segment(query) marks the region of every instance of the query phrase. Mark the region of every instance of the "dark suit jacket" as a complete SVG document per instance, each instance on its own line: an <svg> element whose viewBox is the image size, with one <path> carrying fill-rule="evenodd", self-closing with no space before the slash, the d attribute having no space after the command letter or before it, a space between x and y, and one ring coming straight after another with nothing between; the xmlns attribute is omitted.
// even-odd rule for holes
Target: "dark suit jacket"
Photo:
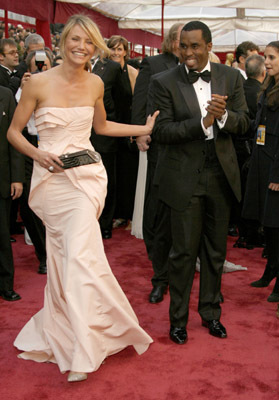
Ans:
<svg viewBox="0 0 279 400"><path fill-rule="evenodd" d="M156 121L153 134L160 145L160 151L154 183L159 185L159 198L173 208L182 211L188 203L194 191L205 162L205 136L201 124L201 112L194 88L189 82L184 64L183 64L155 78L153 82L154 88L154 106L161 111ZM228 95L227 104L228 117L224 127L221 131L215 123L213 128L216 152L218 158L233 192L239 201L241 197L241 191L239 171L235 150L232 141L231 134L241 134L246 132L249 124L248 112L243 90L240 73L232 68L219 64L211 63L212 78L211 83L212 94Z"/></svg>
<svg viewBox="0 0 279 400"><path fill-rule="evenodd" d="M243 84L244 91L247 104L249 111L249 115L252 120L256 119L257 109L258 99L258 95L261 89L261 84L258 80L250 78L248 78Z"/></svg>
<svg viewBox="0 0 279 400"><path fill-rule="evenodd" d="M8 70L2 66L0 64L0 86L3 86L8 88L12 91L13 95L15 95L20 85L20 79L17 77L9 75Z"/></svg>
<svg viewBox="0 0 279 400"><path fill-rule="evenodd" d="M0 195L2 198L6 198L10 197L11 191L11 182L24 182L24 157L13 148L9 143L7 139L7 131L11 122L15 108L15 102L12 93L9 89L0 86Z"/></svg>
<svg viewBox="0 0 279 400"><path fill-rule="evenodd" d="M140 71L136 81L132 105L132 114L131 123L138 125L144 125L148 114L153 111L152 107L150 106L151 100L147 95L150 82L152 76L159 73L166 71L177 66L178 60L176 56L170 53L165 53L157 55L144 58L140 66ZM152 138L148 152L147 151L149 161L157 162L157 158L158 146L155 141L153 137Z"/></svg>
<svg viewBox="0 0 279 400"><path fill-rule="evenodd" d="M107 115L107 120L118 122L119 118L121 99L121 93L122 89L121 82L121 68L120 64L115 62L108 59L98 60L95 65L92 72L101 77L104 83L104 104ZM91 141L94 147L97 151L105 153L117 151L117 137L109 137L98 135L92 129Z"/></svg>

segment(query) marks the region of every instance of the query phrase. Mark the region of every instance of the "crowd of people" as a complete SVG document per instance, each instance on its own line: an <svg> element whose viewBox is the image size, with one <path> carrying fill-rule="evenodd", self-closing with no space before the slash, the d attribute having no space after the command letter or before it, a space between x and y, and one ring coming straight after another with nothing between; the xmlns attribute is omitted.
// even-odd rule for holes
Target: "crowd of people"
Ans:
<svg viewBox="0 0 279 400"><path fill-rule="evenodd" d="M250 248L265 245L267 262L263 277L250 284L255 287L266 287L276 277L276 283L267 301L279 303L279 231L277 211L279 184L278 170L279 42L272 42L266 46L264 57L260 55L258 46L251 42L243 42L237 47L235 55L237 66L223 65L212 51L212 37L208 26L198 21L172 26L164 40L161 54L143 59L138 70L129 64L128 41L121 36L114 35L105 43L95 23L88 17L78 15L70 17L60 37L53 35L53 49L46 48L42 37L21 27L9 30L9 38L2 38L0 44L0 91L3 107L1 126L0 214L1 218L0 295L7 301L19 300L20 296L13 288L14 270L10 236L10 209L12 200L19 199L20 215L31 239L39 262L38 273L47 274L44 308L29 320L16 339L15 346L22 350L20 358L56 362L62 372L69 371L69 382L84 380L89 372L95 371L107 356L132 344L140 355L153 340L139 325L131 307L110 270L103 248L102 239L111 239L114 220L127 222L133 219L133 210L139 195L142 199L137 218L154 272L149 303L162 302L168 287L170 292L170 339L177 344L186 344L190 294L198 258L200 265L200 287L198 311L203 325L214 337L225 339L228 332L221 322L221 304L224 300L221 291L222 274L226 256L227 235L235 232L239 236L234 246ZM82 162L79 167L64 165L60 156L66 153Z"/></svg>

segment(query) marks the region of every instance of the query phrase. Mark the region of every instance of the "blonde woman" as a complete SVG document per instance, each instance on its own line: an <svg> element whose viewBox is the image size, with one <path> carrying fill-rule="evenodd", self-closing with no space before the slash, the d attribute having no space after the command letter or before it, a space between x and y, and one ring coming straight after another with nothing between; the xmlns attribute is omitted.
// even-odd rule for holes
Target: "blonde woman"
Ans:
<svg viewBox="0 0 279 400"><path fill-rule="evenodd" d="M63 58L63 64L40 74L33 75L25 85L8 134L8 139L18 150L34 159L34 167L29 202L30 206L43 221L46 227L46 234L48 273L45 295L44 306L24 327L15 340L15 346L24 352L18 357L39 362L52 362L57 363L61 372L70 371L67 380L71 382L87 379L87 373L97 370L106 357L132 344L139 354L143 353L152 341L148 334L139 326L138 321L129 303L112 273L105 256L98 221L105 199L107 178L102 162L96 158L96 163L65 169L58 155L87 149L94 151L89 140L92 123L96 132L101 135L116 136L145 135L151 133L156 114L148 119L145 126L130 126L107 121L103 103L103 83L99 77L86 71L85 67L95 53L107 54L108 50L96 25L87 16L75 15L70 18L65 27L61 37L60 51ZM34 147L20 134L34 110L40 141L39 149Z"/></svg>

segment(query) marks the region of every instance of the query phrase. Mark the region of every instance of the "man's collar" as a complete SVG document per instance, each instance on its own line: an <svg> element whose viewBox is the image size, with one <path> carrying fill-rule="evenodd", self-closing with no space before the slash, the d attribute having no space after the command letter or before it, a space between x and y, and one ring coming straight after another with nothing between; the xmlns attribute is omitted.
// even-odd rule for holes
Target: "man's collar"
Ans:
<svg viewBox="0 0 279 400"><path fill-rule="evenodd" d="M209 59L206 65L202 71L198 71L201 72L202 72L206 71L206 70L211 72L211 67ZM189 73L189 70L187 66L186 67L186 63L185 65L184 63L187 74ZM195 69L194 71L196 71Z"/></svg>
<svg viewBox="0 0 279 400"><path fill-rule="evenodd" d="M8 74L10 75L14 72L15 72L15 70L13 71L11 70L7 67L2 64L0 64L2 68L3 67L6 71L7 69Z"/></svg>
<svg viewBox="0 0 279 400"><path fill-rule="evenodd" d="M238 67L237 69L239 70L242 76L246 79L247 79L247 76L245 71Z"/></svg>

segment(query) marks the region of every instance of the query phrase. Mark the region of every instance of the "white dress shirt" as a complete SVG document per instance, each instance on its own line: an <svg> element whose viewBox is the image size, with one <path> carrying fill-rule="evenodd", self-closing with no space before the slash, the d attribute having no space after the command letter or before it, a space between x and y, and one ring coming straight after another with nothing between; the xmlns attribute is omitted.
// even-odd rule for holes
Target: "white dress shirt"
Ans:
<svg viewBox="0 0 279 400"><path fill-rule="evenodd" d="M206 140L213 139L214 135L213 134L213 126L206 128L204 127L203 120L207 113L206 109L208 106L208 101L211 100L211 86L210 82L205 81L199 77L197 81L193 85L194 89L196 93L201 112L202 116L201 121L201 125L204 132L207 137ZM218 125L221 130L223 128L227 119L227 110L221 120L217 120ZM206 71L211 71L211 66L209 60L207 64L204 68L200 73ZM186 73L189 74L189 70L185 64Z"/></svg>

